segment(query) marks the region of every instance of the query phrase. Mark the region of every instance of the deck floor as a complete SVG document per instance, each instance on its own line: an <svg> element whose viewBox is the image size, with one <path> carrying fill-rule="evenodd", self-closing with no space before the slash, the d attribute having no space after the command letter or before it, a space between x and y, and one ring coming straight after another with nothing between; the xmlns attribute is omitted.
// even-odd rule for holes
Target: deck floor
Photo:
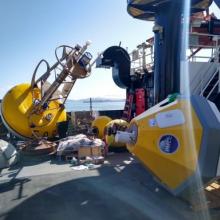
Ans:
<svg viewBox="0 0 220 220"><path fill-rule="evenodd" d="M19 166L11 170L7 169L3 170L0 180L0 220L12 220L16 219L23 220L28 220L32 219L41 220L75 219L86 220L115 220L113 219L122 220L145 220L150 219L177 220L187 219L191 220L212 219L220 220L220 209L209 210L211 212L193 212L189 204L171 195L157 184L149 173L128 153L122 153L109 156L105 164L98 168L92 170L74 171L69 164L60 163L55 160L47 160L43 161L35 159L31 161L24 160Z"/></svg>

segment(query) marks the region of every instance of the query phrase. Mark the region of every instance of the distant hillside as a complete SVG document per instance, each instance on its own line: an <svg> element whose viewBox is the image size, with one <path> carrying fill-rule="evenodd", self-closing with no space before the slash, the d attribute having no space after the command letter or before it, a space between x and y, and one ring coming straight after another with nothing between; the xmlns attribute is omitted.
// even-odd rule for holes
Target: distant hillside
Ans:
<svg viewBox="0 0 220 220"><path fill-rule="evenodd" d="M108 98L92 98L92 101L93 103L98 102L124 102L125 100L126 99L122 99ZM86 99L69 100L66 101L69 102L73 102L71 101L77 102L81 102L86 103L90 102L90 98L86 98Z"/></svg>
<svg viewBox="0 0 220 220"><path fill-rule="evenodd" d="M105 98L93 98L92 101L92 106L93 110L97 111L104 110L121 110L123 109L125 104L125 100L123 99ZM89 98L85 99L75 100L70 100L70 99L66 101L65 106L68 112L69 111L85 111L89 110L90 103Z"/></svg>
<svg viewBox="0 0 220 220"><path fill-rule="evenodd" d="M92 102L122 102L126 100L124 99L119 99L105 98L92 98ZM80 101L84 102L85 103L91 102L90 101L90 99L88 98L86 99L81 99Z"/></svg>

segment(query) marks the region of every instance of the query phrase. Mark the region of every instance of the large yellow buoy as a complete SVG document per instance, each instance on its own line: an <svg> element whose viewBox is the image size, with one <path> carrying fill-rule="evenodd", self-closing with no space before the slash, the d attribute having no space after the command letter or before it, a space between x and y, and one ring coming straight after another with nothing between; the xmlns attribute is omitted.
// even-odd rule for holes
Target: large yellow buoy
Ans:
<svg viewBox="0 0 220 220"><path fill-rule="evenodd" d="M118 130L119 131L125 131L129 125L127 121L120 119L116 119L111 121L106 125L105 130L105 140L107 144L111 147L125 147L127 146L123 143L119 142L115 142L115 136Z"/></svg>
<svg viewBox="0 0 220 220"><path fill-rule="evenodd" d="M104 130L106 125L111 121L113 120L110 117L106 116L100 116L96 118L92 123L92 128L96 134L98 138L103 139L104 137Z"/></svg>
<svg viewBox="0 0 220 220"><path fill-rule="evenodd" d="M41 94L40 89L36 88L31 88L31 84L21 84L14 87L6 93L2 101L1 110L1 115L4 123L10 131L19 136L23 138L46 137L50 138L56 136L57 132L57 123L64 121L66 121L66 112L64 108L60 104L59 100L50 101L47 108L42 111L37 113L33 113L34 104L34 100L38 100Z"/></svg>
<svg viewBox="0 0 220 220"><path fill-rule="evenodd" d="M66 45L62 45L56 48L55 55L57 60L55 64L50 67L49 63L43 59L38 63L33 73L32 79L30 84L21 84L14 87L8 92L7 92L2 101L1 110L1 116L4 123L11 132L22 138L33 139L40 139L44 137L51 138L56 136L58 132L57 126L61 122L65 122L67 118L64 105L75 83L78 78L82 79L87 77L90 75L92 66L96 62L92 62L92 55L87 50L87 49L91 42L87 41L82 47L78 44L74 47ZM35 78L42 63L46 65L46 72L37 79ZM58 50L62 51L62 57L59 56ZM51 78L54 74L55 78L53 82L51 82Z"/></svg>
<svg viewBox="0 0 220 220"><path fill-rule="evenodd" d="M115 139L122 142L127 143L128 150L138 158L144 165L156 178L159 183L174 195L181 196L188 200L200 198L202 189L211 183L220 178L220 134L220 113L215 104L203 97L199 96L193 96L189 97L179 96L175 99L168 98L162 101L153 107L132 119L129 128L124 132L117 132ZM195 196L194 193L199 193L200 195Z"/></svg>

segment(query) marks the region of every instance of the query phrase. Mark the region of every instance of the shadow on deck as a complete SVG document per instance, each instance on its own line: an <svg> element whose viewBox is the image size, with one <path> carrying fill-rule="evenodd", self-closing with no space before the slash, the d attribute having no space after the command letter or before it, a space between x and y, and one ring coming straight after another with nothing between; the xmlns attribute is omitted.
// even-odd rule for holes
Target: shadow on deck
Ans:
<svg viewBox="0 0 220 220"><path fill-rule="evenodd" d="M0 214L0 219L5 220L20 219L18 220L35 219L55 220L62 219L76 219L85 220L89 219L100 220L121 219L134 220L153 219L157 220L164 219L174 220L189 219L203 219L203 212L193 212L187 203L179 199L172 196L155 182L150 174L137 162L128 154L119 154L111 156L108 163L97 169L93 170L74 171L64 172L34 176L15 178L8 182L0 183L0 205L1 209ZM220 210L211 210L211 219L220 219Z"/></svg>

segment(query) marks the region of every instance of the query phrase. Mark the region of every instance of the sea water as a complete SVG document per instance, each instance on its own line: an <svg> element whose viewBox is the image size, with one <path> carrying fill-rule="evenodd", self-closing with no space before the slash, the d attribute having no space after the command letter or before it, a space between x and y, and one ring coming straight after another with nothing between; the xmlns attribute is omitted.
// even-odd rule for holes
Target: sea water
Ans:
<svg viewBox="0 0 220 220"><path fill-rule="evenodd" d="M104 101L100 102L92 102L92 110L96 111L107 110L120 110L124 109L125 101ZM65 105L67 112L86 111L90 111L90 104L89 102L85 102L80 100L67 100L66 104Z"/></svg>

